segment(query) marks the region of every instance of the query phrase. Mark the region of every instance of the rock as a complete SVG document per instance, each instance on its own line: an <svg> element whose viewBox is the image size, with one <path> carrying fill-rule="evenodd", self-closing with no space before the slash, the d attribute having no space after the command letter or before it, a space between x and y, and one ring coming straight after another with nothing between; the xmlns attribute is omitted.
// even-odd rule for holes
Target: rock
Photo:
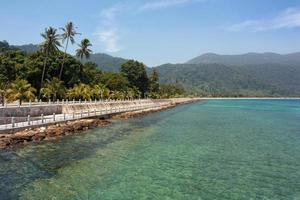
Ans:
<svg viewBox="0 0 300 200"><path fill-rule="evenodd" d="M40 133L44 133L46 131L46 127L40 127L39 130Z"/></svg>

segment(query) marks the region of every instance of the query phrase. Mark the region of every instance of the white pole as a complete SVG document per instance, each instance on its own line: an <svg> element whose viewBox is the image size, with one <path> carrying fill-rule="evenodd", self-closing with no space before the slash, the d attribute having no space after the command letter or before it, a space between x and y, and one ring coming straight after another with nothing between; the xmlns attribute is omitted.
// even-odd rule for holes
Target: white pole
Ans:
<svg viewBox="0 0 300 200"><path fill-rule="evenodd" d="M12 117L11 120L12 128L16 127L15 126L15 117Z"/></svg>
<svg viewBox="0 0 300 200"><path fill-rule="evenodd" d="M30 125L30 115L28 115L27 118L28 125Z"/></svg>

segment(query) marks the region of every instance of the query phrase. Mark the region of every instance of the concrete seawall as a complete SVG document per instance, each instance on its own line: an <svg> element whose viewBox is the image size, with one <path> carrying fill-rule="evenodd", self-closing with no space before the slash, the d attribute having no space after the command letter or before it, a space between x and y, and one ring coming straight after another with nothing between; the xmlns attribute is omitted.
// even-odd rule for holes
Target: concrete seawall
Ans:
<svg viewBox="0 0 300 200"><path fill-rule="evenodd" d="M34 117L35 116L39 116L42 114L46 115L50 115L54 113L61 114L62 112L62 105L44 105L40 106L34 106L28 107L30 106L22 107L16 107L0 108L0 117L26 117L29 115Z"/></svg>

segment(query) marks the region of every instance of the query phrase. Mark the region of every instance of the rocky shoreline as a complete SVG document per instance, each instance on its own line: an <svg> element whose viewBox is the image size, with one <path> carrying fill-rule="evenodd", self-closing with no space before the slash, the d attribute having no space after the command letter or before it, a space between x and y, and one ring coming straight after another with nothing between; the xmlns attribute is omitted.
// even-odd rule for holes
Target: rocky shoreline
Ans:
<svg viewBox="0 0 300 200"><path fill-rule="evenodd" d="M94 119L80 119L78 120L59 123L45 127L34 128L28 129L11 134L0 134L0 149L6 149L38 142L46 140L54 140L61 137L74 134L91 129L99 127L107 126L112 123L106 119L92 118ZM176 106L182 104L192 103L201 100L199 99L184 98L186 99L173 99L169 105L156 108L146 109L138 111L128 112L112 116L110 118L117 119L125 119L142 116L150 113L157 112L175 107Z"/></svg>

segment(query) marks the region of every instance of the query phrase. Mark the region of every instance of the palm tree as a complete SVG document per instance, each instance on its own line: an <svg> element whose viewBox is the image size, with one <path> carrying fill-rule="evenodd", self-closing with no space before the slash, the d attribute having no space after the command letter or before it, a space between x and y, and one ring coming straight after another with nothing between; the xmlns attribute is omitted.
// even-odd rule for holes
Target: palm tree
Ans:
<svg viewBox="0 0 300 200"><path fill-rule="evenodd" d="M60 97L64 95L66 90L63 84L64 83L57 78L55 76L52 80L47 82L46 86L41 89L41 93L45 98L49 99L53 98L53 101L57 101L56 100L59 95Z"/></svg>
<svg viewBox="0 0 300 200"><path fill-rule="evenodd" d="M130 99L130 100L135 98L136 94L136 91L130 88L126 91L126 98Z"/></svg>
<svg viewBox="0 0 300 200"><path fill-rule="evenodd" d="M7 91L7 97L9 101L14 101L19 100L21 106L22 101L27 100L33 100L35 99L35 95L36 89L32 87L30 83L27 82L29 81L22 79L20 79L13 82Z"/></svg>
<svg viewBox="0 0 300 200"><path fill-rule="evenodd" d="M92 53L92 50L88 48L92 46L92 45L88 39L83 39L81 42L80 46L79 44L79 49L76 50L76 56L81 60L82 60L84 56L87 60L89 58L91 53Z"/></svg>
<svg viewBox="0 0 300 200"><path fill-rule="evenodd" d="M59 80L61 80L64 66L68 45L70 41L72 45L73 44L75 43L75 38L74 40L75 35L80 34L76 32L73 22L68 22L65 26L65 28L61 28L62 32L63 30L62 38L62 42L63 44L65 40L66 42L65 49L63 57L62 64L60 70L59 76Z"/></svg>
<svg viewBox="0 0 300 200"><path fill-rule="evenodd" d="M80 83L82 84L76 85L72 88L68 90L67 95L70 99L83 99L90 100L93 96L94 93L92 89L89 85L84 84Z"/></svg>
<svg viewBox="0 0 300 200"><path fill-rule="evenodd" d="M53 54L59 51L58 47L62 46L61 45L59 41L59 35L56 33L57 31L58 30L52 27L47 28L49 29L45 29L45 32L40 35L44 38L44 41L41 45L41 49L45 56L44 61L42 74L40 88L44 87L43 86L43 82L45 74L47 60L49 55Z"/></svg>
<svg viewBox="0 0 300 200"><path fill-rule="evenodd" d="M108 93L109 95L109 90L106 86L102 84L97 84L99 85L94 85L93 88L92 87L94 97L97 98L103 99L103 97L107 97Z"/></svg>

